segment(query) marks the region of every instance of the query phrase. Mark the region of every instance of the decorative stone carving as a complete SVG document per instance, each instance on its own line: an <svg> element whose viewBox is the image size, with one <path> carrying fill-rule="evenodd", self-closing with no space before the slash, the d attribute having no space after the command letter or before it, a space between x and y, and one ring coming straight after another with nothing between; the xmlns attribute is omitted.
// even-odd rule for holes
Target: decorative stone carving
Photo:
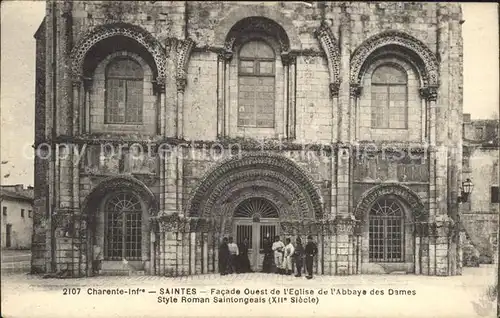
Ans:
<svg viewBox="0 0 500 318"><path fill-rule="evenodd" d="M354 232L354 228L356 224L356 220L351 216L337 216L334 220L335 225L337 234L343 234L352 235Z"/></svg>
<svg viewBox="0 0 500 318"><path fill-rule="evenodd" d="M81 74L73 74L72 80L72 84L73 88L79 88L82 84L83 80L83 76L82 78Z"/></svg>
<svg viewBox="0 0 500 318"><path fill-rule="evenodd" d="M335 38L329 26L323 21L320 26L315 32L315 35L321 44L322 48L326 55L328 63L329 74L330 78L330 91L332 97L338 96L338 88L340 84L340 53L338 41ZM337 89L332 90L332 87Z"/></svg>
<svg viewBox="0 0 500 318"><path fill-rule="evenodd" d="M295 181L282 173L264 168L260 169L254 169L250 166L246 170L234 173L227 174L222 180L218 181L207 196L203 201L203 206L202 215L206 216L210 215L210 211L214 208L215 201L226 193L232 193L239 190L240 186L249 182L255 183L256 182L265 183L268 188L289 197L293 197L300 211L296 211L304 217L308 217L311 211L312 205L309 201L307 194ZM294 214L295 210L287 211L287 215Z"/></svg>
<svg viewBox="0 0 500 318"><path fill-rule="evenodd" d="M278 216L284 218L300 218L300 216L310 211L307 206L300 208L298 204L293 203L299 201L304 203L308 202L305 198L297 199L302 193L297 194L271 178L261 179L261 174L255 174L255 178L241 180L235 177L232 182L220 188L213 192L207 200L203 202L206 207L202 213L204 215L217 216L224 212L224 217L230 217L238 205L245 200L257 197L260 197L268 200L274 204L277 210ZM224 210L218 207L225 206ZM255 189L250 188L255 185Z"/></svg>
<svg viewBox="0 0 500 318"><path fill-rule="evenodd" d="M231 37L227 37L225 43L224 42L223 52L225 53L224 56L229 58L232 57L233 52L233 48L236 41L236 35L232 35Z"/></svg>
<svg viewBox="0 0 500 318"><path fill-rule="evenodd" d="M186 78L181 78L179 76L176 80L176 85L178 93L179 92L184 92L187 82Z"/></svg>
<svg viewBox="0 0 500 318"><path fill-rule="evenodd" d="M420 89L419 88L420 96L424 99L425 99L429 101L436 101L437 99L437 87L428 86Z"/></svg>
<svg viewBox="0 0 500 318"><path fill-rule="evenodd" d="M186 79L186 78L188 63L191 53L192 49L194 46L194 41L190 39L186 39L188 40L179 40L177 43L177 79Z"/></svg>
<svg viewBox="0 0 500 318"><path fill-rule="evenodd" d="M329 84L330 94L331 97L338 97L339 94L340 82L333 82Z"/></svg>
<svg viewBox="0 0 500 318"><path fill-rule="evenodd" d="M93 84L92 79L93 78L83 77L82 76L82 80L84 85L85 91L90 91Z"/></svg>
<svg viewBox="0 0 500 318"><path fill-rule="evenodd" d="M425 222L417 222L415 223L414 224L415 228L415 232L417 236L424 237L429 236L430 232L430 227L429 223Z"/></svg>
<svg viewBox="0 0 500 318"><path fill-rule="evenodd" d="M114 191L125 190L129 190L135 192L143 199L147 206L150 214L154 215L159 210L159 206L155 196L151 190L141 181L131 176L121 176L119 177L110 177L100 182L90 193L85 199L82 205L84 212L92 209L95 204L96 204L107 194Z"/></svg>
<svg viewBox="0 0 500 318"><path fill-rule="evenodd" d="M156 65L158 76L160 78L165 78L166 72L166 60L165 51L161 44L148 32L140 27L125 23L114 23L112 24L101 25L90 31L80 39L71 52L72 67L72 73L76 76L83 73L83 63L87 54L95 44L105 39L115 36L124 36L133 39L143 46L153 57Z"/></svg>
<svg viewBox="0 0 500 318"><path fill-rule="evenodd" d="M352 84L351 82L350 87L350 96L353 98L357 98L361 95L362 91L362 87L361 86L357 84Z"/></svg>
<svg viewBox="0 0 500 318"><path fill-rule="evenodd" d="M289 52L285 52L287 53L282 53L281 56L282 64L285 65L292 65L296 64L297 56L295 53Z"/></svg>
<svg viewBox="0 0 500 318"><path fill-rule="evenodd" d="M395 183L389 183L387 184L382 184L374 187L363 194L355 210L356 219L366 221L365 217L369 211L370 207L381 197L385 195L394 195L402 199L409 205L412 215L413 221L428 222L428 212L425 208L421 200L416 193L415 193L409 188L403 185Z"/></svg>
<svg viewBox="0 0 500 318"><path fill-rule="evenodd" d="M262 168L261 175L269 175L280 181L281 184L289 184L289 180L300 186L304 194L303 197L307 198L315 216L321 218L322 214L322 201L320 193L317 187L309 174L291 160L283 156L277 154L262 152L257 153L250 153L239 156L232 157L225 160L208 171L201 179L197 186L192 192L186 207L186 215L195 216L202 210L201 202L206 200L217 186L219 184L233 175L235 170L242 171L244 167L253 168L257 167ZM244 172L250 177L254 172Z"/></svg>
<svg viewBox="0 0 500 318"><path fill-rule="evenodd" d="M155 82L155 89L161 93L164 93L165 91L166 84L166 80L167 79L158 77Z"/></svg>
<svg viewBox="0 0 500 318"><path fill-rule="evenodd" d="M420 71L423 78L424 86L430 86L437 87L439 83L439 67L437 58L431 50L421 41L405 33L397 31L386 31L373 36L367 40L359 47L355 51L352 56L351 61L350 82L354 84L360 84L362 74L360 72L363 65L374 51L388 45L395 45L409 50L415 53L419 58L423 65L423 70Z"/></svg>
<svg viewBox="0 0 500 318"><path fill-rule="evenodd" d="M227 62L231 61L232 57L233 57L233 53L231 51L227 51L223 50L218 54L218 60L223 62Z"/></svg>
<svg viewBox="0 0 500 318"><path fill-rule="evenodd" d="M264 34L272 37L279 43L281 52L288 52L290 48L290 42L288 36L283 28L278 24L272 20L262 17L249 17L241 20L233 26L227 35L224 45L224 50L227 52L233 52L234 44L236 43L237 39L247 34Z"/></svg>

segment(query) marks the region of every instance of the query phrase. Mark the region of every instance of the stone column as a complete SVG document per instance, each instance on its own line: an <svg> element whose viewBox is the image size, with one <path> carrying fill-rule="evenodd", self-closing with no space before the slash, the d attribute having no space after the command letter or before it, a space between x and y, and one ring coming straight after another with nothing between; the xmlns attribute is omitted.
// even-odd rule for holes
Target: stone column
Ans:
<svg viewBox="0 0 500 318"><path fill-rule="evenodd" d="M351 134L350 135L350 142L353 142L359 138L359 101L362 90L362 87L357 84L350 84L350 103L351 107L350 118L351 118L350 127Z"/></svg>
<svg viewBox="0 0 500 318"><path fill-rule="evenodd" d="M183 127L184 118L183 117L184 95L186 84L186 78L178 78L176 79L177 87L177 126L176 137L182 140L184 136Z"/></svg>
<svg viewBox="0 0 500 318"><path fill-rule="evenodd" d="M296 137L295 122L295 110L296 104L295 99L296 91L295 93L296 85L295 86L296 78L296 55L293 53L286 53L281 56L284 67L284 75L285 73L284 82L285 83L284 90L284 113L283 120L284 118L283 136L288 139L293 139Z"/></svg>
<svg viewBox="0 0 500 318"><path fill-rule="evenodd" d="M336 230L336 243L337 247L336 252L336 270L337 268L336 275L347 275L351 274L350 269L352 266L352 249L351 245L354 228L355 221L353 217L338 215L335 220Z"/></svg>
<svg viewBox="0 0 500 318"><path fill-rule="evenodd" d="M166 182L166 158L167 156L166 151L170 151L165 146L161 146L157 152L157 159L159 162L160 196L159 207L160 211L165 211ZM156 82L156 87L158 94L159 99L160 115L160 135L164 138L168 137L167 124L167 116L165 88L165 78L158 78Z"/></svg>
<svg viewBox="0 0 500 318"><path fill-rule="evenodd" d="M437 213L437 174L437 160L438 154L436 146L436 128L437 124L436 119L436 110L437 88L428 86L420 89L420 94L425 103L428 116L427 123L428 128L426 141L429 146L427 150L427 156L429 159L429 171L430 169L429 178L430 179L429 186L429 216L432 220Z"/></svg>
<svg viewBox="0 0 500 318"><path fill-rule="evenodd" d="M178 218L173 214L165 214L166 217L159 220L160 238L160 269L159 274L163 276L170 276L170 277L178 275L178 266L179 262L178 257L178 243L179 235L178 231L179 225L177 221Z"/></svg>
<svg viewBox="0 0 500 318"><path fill-rule="evenodd" d="M436 223L433 223L429 224L429 275L432 276L436 275L436 252L437 234Z"/></svg>
<svg viewBox="0 0 500 318"><path fill-rule="evenodd" d="M82 110L81 114L82 116L81 125L81 129L82 133L88 133L91 131L90 110L91 106L92 84L92 79L88 78L83 78L84 84L84 90L82 98L83 98L82 105Z"/></svg>
<svg viewBox="0 0 500 318"><path fill-rule="evenodd" d="M81 103L82 84L81 77L79 76L75 78L72 80L73 90L72 95L73 99L72 103L73 107L73 124L72 122L73 128L73 135L75 136L79 134L80 132L80 123L81 121L80 116L81 106L80 101Z"/></svg>
<svg viewBox="0 0 500 318"><path fill-rule="evenodd" d="M446 276L450 275L449 253L450 245L450 234L452 234L453 228L453 220L446 215L441 215L436 218L436 252L435 256L436 264L436 270L435 275L440 276Z"/></svg>
<svg viewBox="0 0 500 318"><path fill-rule="evenodd" d="M166 101L166 97L165 93L166 91L165 82L165 78L157 78L156 83L156 88L159 100L160 118L160 130L159 135L166 137L168 136L167 128L167 116Z"/></svg>
<svg viewBox="0 0 500 318"><path fill-rule="evenodd" d="M165 190L164 201L164 210L168 213L177 213L177 177L177 164L176 159L177 155L176 153L177 149L173 148L168 150L164 155L163 165L164 169Z"/></svg>
<svg viewBox="0 0 500 318"><path fill-rule="evenodd" d="M226 54L224 64L224 103L223 112L224 116L223 119L224 123L223 125L224 129L223 132L223 136L230 136L230 62L232 57L232 53L230 54Z"/></svg>
<svg viewBox="0 0 500 318"><path fill-rule="evenodd" d="M184 211L183 209L184 205L183 200L183 192L184 188L183 181L184 181L183 174L183 169L184 165L183 160L185 151L184 146L180 145L178 146L177 147L177 155L175 159L176 161L176 184L177 204L176 209L178 214L182 216L183 216Z"/></svg>
<svg viewBox="0 0 500 318"><path fill-rule="evenodd" d="M225 92L226 88L225 84L226 82L225 78L226 60L226 55L221 52L218 56L217 73L218 71L217 94L217 135L219 138L225 136L225 119L226 99Z"/></svg>
<svg viewBox="0 0 500 318"><path fill-rule="evenodd" d="M233 57L232 47L236 39L232 37L219 52L218 55L218 66L217 70L218 74L217 93L218 94L217 111L217 134L218 138L229 136L229 119L230 97L230 85L229 81L230 67L230 63Z"/></svg>

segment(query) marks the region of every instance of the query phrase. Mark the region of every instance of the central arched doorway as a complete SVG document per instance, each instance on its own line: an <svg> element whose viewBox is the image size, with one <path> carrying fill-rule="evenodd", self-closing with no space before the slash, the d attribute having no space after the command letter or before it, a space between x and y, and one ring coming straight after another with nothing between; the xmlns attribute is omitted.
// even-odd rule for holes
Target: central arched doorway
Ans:
<svg viewBox="0 0 500 318"><path fill-rule="evenodd" d="M261 270L263 257L264 239L268 239L271 243L275 236L279 234L279 226L278 209L270 200L260 197L254 197L243 200L235 209L233 215L234 220L233 233L236 243L241 244L246 239L248 239L249 245L249 259L252 270L257 271Z"/></svg>

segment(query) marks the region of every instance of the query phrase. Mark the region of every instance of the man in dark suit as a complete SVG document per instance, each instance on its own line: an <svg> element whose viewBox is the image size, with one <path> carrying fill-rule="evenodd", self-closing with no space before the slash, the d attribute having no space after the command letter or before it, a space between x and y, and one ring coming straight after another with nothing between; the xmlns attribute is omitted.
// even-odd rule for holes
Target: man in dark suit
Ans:
<svg viewBox="0 0 500 318"><path fill-rule="evenodd" d="M228 272L229 263L230 259L230 255L228 245L228 241L227 237L224 237L222 242L219 247L219 269L220 275L226 275Z"/></svg>
<svg viewBox="0 0 500 318"><path fill-rule="evenodd" d="M315 256L317 255L318 251L316 243L313 242L313 238L310 234L307 239L308 239L308 243L306 244L305 251L305 258L306 268L308 275L305 277L308 279L312 279L313 275L313 261Z"/></svg>

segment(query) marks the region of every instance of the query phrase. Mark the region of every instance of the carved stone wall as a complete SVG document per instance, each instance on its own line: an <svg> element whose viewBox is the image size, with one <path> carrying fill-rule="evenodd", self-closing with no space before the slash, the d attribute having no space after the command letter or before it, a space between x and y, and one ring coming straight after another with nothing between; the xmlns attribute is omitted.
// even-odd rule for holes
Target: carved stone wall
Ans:
<svg viewBox="0 0 500 318"><path fill-rule="evenodd" d="M152 220L158 215L198 218L228 213L234 197L247 198L257 192L279 204L283 230L297 236L303 231L313 233L321 251L316 263L318 273L353 274L362 273L363 229L355 219L379 194L401 195L414 214L414 221L426 224L412 234L418 266L409 270L417 273L446 275L456 273L453 252L456 246L454 222L458 219L455 204L461 169L461 155L454 155L445 162L447 152L425 149L426 161L391 162L375 158L359 161L353 157L343 160L341 153L351 151L357 138L358 119L366 120L370 102L363 98L363 77L377 59L389 57L404 60L412 76L413 109L421 110L420 118L411 117L413 123L419 121L421 127L406 134L389 132L391 138L372 138L396 148L411 140L424 149L424 145L460 144L461 126L457 116L462 107L461 42L461 13L459 4L351 2L281 2L262 4L247 2L171 2L77 1L49 5L38 51L47 52L45 59L37 59L37 69L44 70L44 95L37 99L37 109L44 109L44 122L37 121L37 142L88 145L80 165L74 163L75 153L52 169L49 163L37 163L36 173L44 178L36 182L48 187L43 191L37 191L37 213L44 214L35 225L38 250L34 253L36 268L54 271L53 233L57 228L57 210L64 208L82 211L109 191L122 187L134 189L150 206ZM95 65L107 57L95 55L93 50L117 39L132 54L139 54L150 68L147 102L155 127L145 133L128 130L90 133L92 89L98 90L84 71L84 65ZM258 35L277 42L276 83L277 124L273 129L243 136L234 129L238 106L235 46ZM151 221L151 271L163 275L180 275L216 271L218 239L232 231L229 222L213 227L167 219ZM99 145L110 142L117 146L124 144L166 143L175 151L163 158L132 156L127 146L119 156L102 156ZM190 158L192 154L207 153L210 147L227 147L230 143L241 147L242 158L230 151L214 157ZM325 146L330 149L324 154L310 158L298 157L321 152ZM312 221L306 229L299 223ZM448 214L454 217L436 223ZM190 141L198 144L192 152ZM61 251L68 247L60 242Z"/></svg>

